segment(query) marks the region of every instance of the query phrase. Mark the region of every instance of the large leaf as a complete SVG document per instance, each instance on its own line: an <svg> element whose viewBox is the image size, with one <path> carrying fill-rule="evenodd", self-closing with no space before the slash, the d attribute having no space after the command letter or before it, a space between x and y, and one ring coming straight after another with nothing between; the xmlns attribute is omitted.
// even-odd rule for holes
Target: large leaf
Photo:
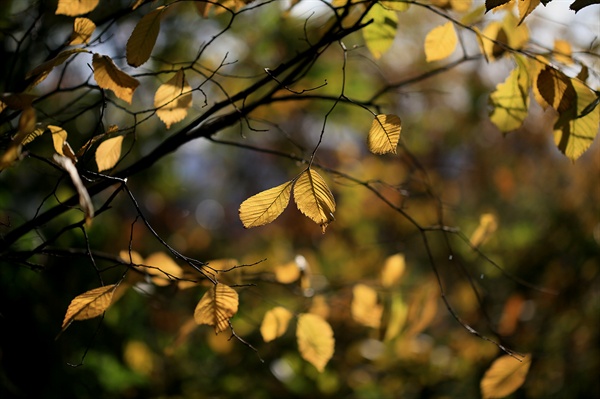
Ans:
<svg viewBox="0 0 600 399"><path fill-rule="evenodd" d="M57 9L55 13L57 15L76 16L85 14L94 10L98 4L100 0L58 0Z"/></svg>
<svg viewBox="0 0 600 399"><path fill-rule="evenodd" d="M529 14L540 4L540 0L519 0L518 3L519 19L518 24L520 25Z"/></svg>
<svg viewBox="0 0 600 399"><path fill-rule="evenodd" d="M385 115L381 114L376 116L368 133L368 147L371 152L375 154L397 153L396 146L397 148L401 130L401 119L396 115L391 114Z"/></svg>
<svg viewBox="0 0 600 399"><path fill-rule="evenodd" d="M121 154L122 144L124 136L117 136L104 141L98 146L98 147L95 153L95 158L98 168L99 172L113 168L119 160Z"/></svg>
<svg viewBox="0 0 600 399"><path fill-rule="evenodd" d="M353 287L353 297L351 305L351 313L353 318L356 322L368 327L379 328L381 323L381 319L383 312L383 308L381 304L378 304L377 293L373 288L363 284L358 284Z"/></svg>
<svg viewBox="0 0 600 399"><path fill-rule="evenodd" d="M536 94L536 98L540 104L544 109L550 106L562 114L574 106L577 101L577 95L571 79L560 71L550 66L547 66L541 70L534 81L533 89Z"/></svg>
<svg viewBox="0 0 600 399"><path fill-rule="evenodd" d="M307 169L297 179L294 186L294 200L299 210L306 216L321 226L324 233L329 223L334 220L333 212L335 212L336 204L333 196L326 183L320 175L315 171L311 169Z"/></svg>
<svg viewBox="0 0 600 399"><path fill-rule="evenodd" d="M362 29L363 36L366 46L376 59L380 58L391 46L395 38L398 26L398 18L395 11L386 9L379 4L375 4L367 14L366 20L373 19L373 22Z"/></svg>
<svg viewBox="0 0 600 399"><path fill-rule="evenodd" d="M319 372L323 371L326 365L333 355L335 347L335 341L333 335L333 331L330 325L321 317L315 314L303 313L298 316L297 330L296 334L299 352L303 359L315 366Z"/></svg>
<svg viewBox="0 0 600 399"><path fill-rule="evenodd" d="M289 202L293 181L289 181L280 185L257 194L247 199L240 205L239 212L239 216L245 228L256 227L270 223L276 219L285 209Z"/></svg>
<svg viewBox="0 0 600 399"><path fill-rule="evenodd" d="M75 320L85 320L99 316L105 312L112 302L113 295L117 287L118 286L115 284L105 286L93 289L77 296L71 301L64 318L62 325L62 332Z"/></svg>
<svg viewBox="0 0 600 399"><path fill-rule="evenodd" d="M205 324L213 326L217 334L226 329L229 325L229 319L237 313L239 300L237 292L228 286L220 283L218 283L207 291L196 306L194 314L194 318L197 324Z"/></svg>
<svg viewBox="0 0 600 399"><path fill-rule="evenodd" d="M80 206L84 212L86 224L90 225L91 221L94 216L94 208L90 197L71 158L54 153L53 158L55 162L67 171L78 193Z"/></svg>
<svg viewBox="0 0 600 399"><path fill-rule="evenodd" d="M125 73L116 67L111 58L107 56L102 56L96 53L93 56L92 64L94 71L94 77L96 81L101 88L113 91L116 96L130 104L135 90L139 86L139 82L134 78Z"/></svg>
<svg viewBox="0 0 600 399"><path fill-rule="evenodd" d="M157 115L165 124L168 130L172 124L183 120L187 115L188 110L192 105L192 98L191 87L185 78L183 69L180 69L172 78L160 86L157 90L154 99L154 105L157 110Z"/></svg>
<svg viewBox="0 0 600 399"><path fill-rule="evenodd" d="M458 40L455 28L452 22L448 22L440 26L434 28L426 35L424 48L427 62L430 62L444 59L450 56L455 50Z"/></svg>
<svg viewBox="0 0 600 399"><path fill-rule="evenodd" d="M74 54L87 51L83 49L71 49L62 52L52 59L45 62L35 68L27 73L26 78L32 80L31 86L34 86L42 82L49 75L53 68L62 64L69 58Z"/></svg>
<svg viewBox="0 0 600 399"><path fill-rule="evenodd" d="M143 64L149 59L157 38L160 28L160 23L165 7L161 6L144 16L137 24L127 42L126 49L126 56L129 66L138 67Z"/></svg>
<svg viewBox="0 0 600 399"><path fill-rule="evenodd" d="M266 312L260 327L260 331L264 341L269 342L283 335L286 331L293 314L288 310L280 306L278 306Z"/></svg>
<svg viewBox="0 0 600 399"><path fill-rule="evenodd" d="M520 361L508 355L504 355L494 361L483 377L480 383L481 392L484 399L501 398L509 395L519 388L524 382L528 373L531 362L531 356L527 355Z"/></svg>
<svg viewBox="0 0 600 399"><path fill-rule="evenodd" d="M493 108L490 117L491 121L503 132L508 132L519 128L522 124L528 113L529 101L529 91L530 83L529 72L521 56L516 56L517 65L504 82L497 85L496 89L490 96L490 104Z"/></svg>
<svg viewBox="0 0 600 399"><path fill-rule="evenodd" d="M96 26L94 22L87 18L79 17L74 20L73 32L70 39L69 45L87 44L93 33L96 28Z"/></svg>

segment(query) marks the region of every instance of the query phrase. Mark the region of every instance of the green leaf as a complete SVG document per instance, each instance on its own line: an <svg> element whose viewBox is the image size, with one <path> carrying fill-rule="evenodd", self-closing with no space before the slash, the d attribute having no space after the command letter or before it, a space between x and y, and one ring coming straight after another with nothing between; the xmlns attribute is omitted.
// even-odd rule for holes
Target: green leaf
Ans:
<svg viewBox="0 0 600 399"><path fill-rule="evenodd" d="M508 77L504 82L497 85L496 89L490 96L490 105L494 108L490 116L491 121L503 132L508 132L519 128L522 124L528 113L529 99L529 91L530 83L529 72L524 60L520 56L516 56L517 66L513 69Z"/></svg>
<svg viewBox="0 0 600 399"><path fill-rule="evenodd" d="M331 326L321 317L315 314L303 313L298 316L297 330L296 333L299 352L303 359L315 366L319 372L323 371L326 365L333 355L335 343Z"/></svg>
<svg viewBox="0 0 600 399"><path fill-rule="evenodd" d="M366 46L376 59L379 59L391 46L395 38L398 26L398 18L395 11L386 9L377 3L369 11L366 17L366 20L373 19L373 22L367 26L362 31Z"/></svg>

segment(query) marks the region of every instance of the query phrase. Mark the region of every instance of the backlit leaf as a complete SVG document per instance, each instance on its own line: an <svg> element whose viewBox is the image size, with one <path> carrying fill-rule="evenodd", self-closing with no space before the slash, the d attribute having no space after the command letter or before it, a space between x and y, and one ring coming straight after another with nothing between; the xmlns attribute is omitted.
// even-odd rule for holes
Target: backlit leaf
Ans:
<svg viewBox="0 0 600 399"><path fill-rule="evenodd" d="M100 0L58 0L57 10L54 14L59 15L76 16L85 14L90 12L94 10L98 4Z"/></svg>
<svg viewBox="0 0 600 399"><path fill-rule="evenodd" d="M21 145L25 145L31 142L35 139L40 136L45 132L45 128L43 127L37 127L31 132L26 136Z"/></svg>
<svg viewBox="0 0 600 399"><path fill-rule="evenodd" d="M373 22L362 29L363 36L366 46L376 59L379 59L391 46L395 38L398 26L398 18L396 12L385 8L379 4L375 4L369 11L365 20L373 19Z"/></svg>
<svg viewBox="0 0 600 399"><path fill-rule="evenodd" d="M143 264L144 260L142 256L137 252L132 250L133 251L129 251L123 250L119 252L119 257L126 262L136 265Z"/></svg>
<svg viewBox="0 0 600 399"><path fill-rule="evenodd" d="M93 289L86 292L75 297L69 305L62 324L62 328L63 332L74 320L84 320L93 318L99 316L105 312L112 302L113 295L118 285L115 284L105 286Z"/></svg>
<svg viewBox="0 0 600 399"><path fill-rule="evenodd" d="M196 306L194 314L194 318L197 324L205 324L213 326L217 334L226 329L229 325L229 319L237 313L239 300L237 292L228 286L220 283L218 283L207 291Z"/></svg>
<svg viewBox="0 0 600 399"><path fill-rule="evenodd" d="M326 183L320 175L312 169L308 169L299 176L294 185L294 200L299 210L306 216L321 226L324 233L329 223L334 220L333 212L334 214L336 207L334 198Z"/></svg>
<svg viewBox="0 0 600 399"><path fill-rule="evenodd" d="M403 299L399 293L393 293L392 296L390 310L386 328L385 333L384 340L389 341L393 339L399 335L406 323L408 312L408 307Z"/></svg>
<svg viewBox="0 0 600 399"><path fill-rule="evenodd" d="M560 71L549 66L547 66L540 71L534 83L534 88L544 100L540 104L544 108L550 106L560 113L564 113L575 105L578 98L572 83L572 79L568 77Z"/></svg>
<svg viewBox="0 0 600 399"><path fill-rule="evenodd" d="M562 63L566 65L572 65L574 62L572 58L572 50L571 46L569 42L565 40L555 40L553 52L553 56L555 60Z"/></svg>
<svg viewBox="0 0 600 399"><path fill-rule="evenodd" d="M280 306L278 306L268 311L267 311L263 319L260 329L261 334L265 342L269 342L283 335L286 331L293 314L288 310Z"/></svg>
<svg viewBox="0 0 600 399"><path fill-rule="evenodd" d="M160 23L165 6L161 6L147 14L138 22L128 40L126 47L126 54L127 62L130 66L137 67L143 64L149 59L157 38L160 28Z"/></svg>
<svg viewBox="0 0 600 399"><path fill-rule="evenodd" d="M270 223L276 219L285 209L289 202L293 182L289 181L280 185L257 194L247 199L240 205L239 212L239 216L245 228L256 227Z"/></svg>
<svg viewBox="0 0 600 399"><path fill-rule="evenodd" d="M455 50L458 40L455 28L452 22L448 22L440 26L434 28L426 35L425 42L425 48L426 61L430 62L444 59L450 56Z"/></svg>
<svg viewBox="0 0 600 399"><path fill-rule="evenodd" d="M531 364L531 356L528 354L520 361L508 355L502 356L495 360L484 375L480 383L481 392L484 399L498 398L502 398L509 395L518 389L524 383Z"/></svg>
<svg viewBox="0 0 600 399"><path fill-rule="evenodd" d="M385 115L381 114L376 116L368 133L368 147L371 152L375 154L397 153L396 146L397 148L401 130L401 121L399 117L391 114Z"/></svg>
<svg viewBox="0 0 600 399"><path fill-rule="evenodd" d="M18 132L11 140L6 150L0 158L0 170L3 170L13 164L20 157L23 143L32 133L35 129L37 118L35 109L28 105L21 113L18 123Z"/></svg>
<svg viewBox="0 0 600 399"><path fill-rule="evenodd" d="M97 83L101 88L113 91L116 96L130 104L135 90L139 85L139 81L125 73L116 67L111 58L107 56L102 56L96 53L93 56L92 64L94 71L94 77Z"/></svg>
<svg viewBox="0 0 600 399"><path fill-rule="evenodd" d="M505 81L497 85L495 90L490 96L490 104L493 108L490 117L491 121L503 132L508 132L519 128L528 114L530 81L528 69L520 55L516 56L517 66L511 72Z"/></svg>
<svg viewBox="0 0 600 399"><path fill-rule="evenodd" d="M495 215L490 213L485 213L480 216L480 221L478 226L471 236L470 239L471 243L474 247L478 247L487 241L490 237L497 229L497 221Z"/></svg>
<svg viewBox="0 0 600 399"><path fill-rule="evenodd" d="M527 16L540 4L540 0L519 0L518 3L519 18L518 25L520 25Z"/></svg>
<svg viewBox="0 0 600 399"><path fill-rule="evenodd" d="M87 52L86 50L78 48L79 49L72 49L64 51L60 53L54 58L43 63L27 73L26 78L32 80L31 86L34 86L42 82L49 75L53 68L62 64L69 58L74 54L82 52Z"/></svg>
<svg viewBox="0 0 600 399"><path fill-rule="evenodd" d="M104 141L98 146L98 147L95 153L95 158L98 168L99 172L113 168L119 160L121 154L122 144L124 136L117 136Z"/></svg>
<svg viewBox="0 0 600 399"><path fill-rule="evenodd" d="M333 331L329 323L319 316L314 314L305 313L298 316L297 329L296 334L299 351L302 358L312 364L320 372L324 371L326 365L333 355L335 347L335 341L333 335Z"/></svg>
<svg viewBox="0 0 600 399"><path fill-rule="evenodd" d="M158 286L167 286L173 281L182 277L183 273L181 268L170 256L163 252L157 252L148 256L143 263L143 266L138 266L137 268L149 274L153 283Z"/></svg>
<svg viewBox="0 0 600 399"><path fill-rule="evenodd" d="M381 280L382 286L387 287L393 286L398 283L400 279L404 273L405 269L405 258L403 254L396 254L391 256L390 256L385 260L384 265L381 272Z"/></svg>
<svg viewBox="0 0 600 399"><path fill-rule="evenodd" d="M79 17L74 19L74 24L73 31L69 45L87 44L92 35L96 28L96 26L94 22L87 18Z"/></svg>
<svg viewBox="0 0 600 399"><path fill-rule="evenodd" d="M67 140L68 133L62 127L50 125L48 127L52 135L53 145L56 152L61 155L67 155L63 153L63 148Z"/></svg>
<svg viewBox="0 0 600 399"><path fill-rule="evenodd" d="M427 328L435 318L438 308L439 290L437 284L433 281L429 281L425 283L422 283L417 291L413 295L408 305L408 313L406 318L407 328L406 334L409 336L415 336Z"/></svg>
<svg viewBox="0 0 600 399"><path fill-rule="evenodd" d="M91 225L91 221L94 216L94 208L90 197L87 190L82 182L76 167L75 166L72 159L66 156L55 154L54 153L53 158L55 162L67 171L79 195L79 204L84 213L87 225Z"/></svg>
<svg viewBox="0 0 600 399"><path fill-rule="evenodd" d="M381 323L381 319L383 312L383 308L381 304L378 304L377 293L373 288L363 284L358 284L353 287L353 297L351 305L351 313L353 318L356 322L368 327L375 328L379 328Z"/></svg>
<svg viewBox="0 0 600 399"><path fill-rule="evenodd" d="M482 53L488 62L496 60L505 54L505 47L501 44L507 45L508 38L503 28L501 23L497 21L494 21L489 24L486 27L481 33L477 27L473 28L477 36L479 46Z"/></svg>
<svg viewBox="0 0 600 399"><path fill-rule="evenodd" d="M292 283L296 281L300 278L301 274L301 269L295 261L293 261L282 265L278 265L274 267L275 278L277 282L284 284L288 284Z"/></svg>
<svg viewBox="0 0 600 399"><path fill-rule="evenodd" d="M186 117L188 110L192 105L192 98L191 87L186 80L183 69L180 69L173 77L157 89L154 99L154 107L157 108L157 115L165 124L168 130L173 123L181 121Z"/></svg>

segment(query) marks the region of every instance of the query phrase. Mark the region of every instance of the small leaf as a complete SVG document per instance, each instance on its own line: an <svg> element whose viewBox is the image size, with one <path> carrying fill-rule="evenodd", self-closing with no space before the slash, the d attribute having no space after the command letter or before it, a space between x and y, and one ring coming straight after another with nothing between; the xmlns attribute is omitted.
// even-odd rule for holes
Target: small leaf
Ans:
<svg viewBox="0 0 600 399"><path fill-rule="evenodd" d="M397 148L401 130L401 121L398 116L391 114L385 115L381 114L376 116L368 133L368 147L371 152L375 154L397 153L396 146Z"/></svg>
<svg viewBox="0 0 600 399"><path fill-rule="evenodd" d="M127 62L130 66L137 67L143 64L149 59L157 38L160 28L160 23L165 7L161 6L144 16L138 23L134 29L127 42L126 49L126 54Z"/></svg>
<svg viewBox="0 0 600 399"><path fill-rule="evenodd" d="M181 267L169 256L163 252L157 252L148 256L143 263L143 266L137 266L138 270L142 270L152 277L152 282L158 286L167 286L174 280L181 278L183 274Z"/></svg>
<svg viewBox="0 0 600 399"><path fill-rule="evenodd" d="M399 335L403 327L405 326L408 312L408 307L404 301L399 293L394 292L392 295L390 311L389 312L389 317L386 328L385 333L384 341L389 341L393 339Z"/></svg>
<svg viewBox="0 0 600 399"><path fill-rule="evenodd" d="M540 0L519 0L518 3L519 18L518 25L520 25L529 14L540 4Z"/></svg>
<svg viewBox="0 0 600 399"><path fill-rule="evenodd" d="M168 130L173 123L181 121L186 117L188 110L192 105L192 98L191 87L186 80L182 68L170 80L160 86L156 92L154 99L154 107L157 108L157 115L165 124Z"/></svg>
<svg viewBox="0 0 600 399"><path fill-rule="evenodd" d="M144 259L143 258L138 252L131 250L133 251L127 251L123 250L119 252L119 257L126 262L128 262L135 265L139 265L144 263Z"/></svg>
<svg viewBox="0 0 600 399"><path fill-rule="evenodd" d="M197 305L194 314L194 318L197 324L205 324L213 326L217 334L226 329L229 325L229 319L237 313L239 300L237 292L224 284L218 283L206 292Z"/></svg>
<svg viewBox="0 0 600 399"><path fill-rule="evenodd" d="M266 312L260 327L260 331L264 341L269 342L283 335L286 331L293 314L288 310L280 306L278 306Z"/></svg>
<svg viewBox="0 0 600 399"><path fill-rule="evenodd" d="M408 305L408 313L406 318L407 326L407 330L406 334L409 336L415 336L427 328L435 318L438 308L438 296L439 292L437 284L433 281L429 281L422 284L414 293Z"/></svg>
<svg viewBox="0 0 600 399"><path fill-rule="evenodd" d="M60 53L54 58L38 66L26 74L26 79L32 79L32 83L29 85L34 86L42 82L49 75L53 68L62 64L69 58L74 54L82 52L87 52L86 50L78 48L79 49L72 49L64 51Z"/></svg>
<svg viewBox="0 0 600 399"><path fill-rule="evenodd" d="M335 347L335 341L333 335L333 331L330 325L324 319L317 315L308 313L299 314L296 334L299 352L303 359L314 365L319 372L323 372L326 365L333 355Z"/></svg>
<svg viewBox="0 0 600 399"><path fill-rule="evenodd" d="M299 176L294 185L294 200L299 210L306 216L321 226L324 233L329 223L334 220L333 212L335 212L336 204L333 196L326 183L320 175L312 169L308 169Z"/></svg>
<svg viewBox="0 0 600 399"><path fill-rule="evenodd" d="M477 228L473 233L470 238L471 246L478 247L486 242L490 237L497 229L498 225L497 220L494 214L489 213L485 213L480 216L480 220L479 224Z"/></svg>
<svg viewBox="0 0 600 399"><path fill-rule="evenodd" d="M261 226L273 222L285 209L289 202L293 181L289 181L280 185L257 194L247 199L240 205L239 212L239 217L245 228Z"/></svg>
<svg viewBox="0 0 600 399"><path fill-rule="evenodd" d="M68 135L66 131L62 127L51 125L47 127L50 131L52 135L53 145L56 152L61 155L65 155L63 151L64 146L67 141L67 137Z"/></svg>
<svg viewBox="0 0 600 399"><path fill-rule="evenodd" d="M97 83L101 88L113 91L116 96L130 104L135 90L139 85L139 81L125 73L116 67L111 58L107 56L103 56L94 53L92 63L94 71L94 77Z"/></svg>
<svg viewBox="0 0 600 399"><path fill-rule="evenodd" d="M292 283L296 281L300 278L301 274L301 270L298 264L294 261L282 265L278 265L274 267L275 279L276 281L282 284L288 284Z"/></svg>
<svg viewBox="0 0 600 399"><path fill-rule="evenodd" d="M94 216L94 210L92 202L87 190L83 184L72 159L66 156L55 154L54 153L53 158L55 162L67 171L79 195L79 203L84 213L87 225L89 226Z"/></svg>
<svg viewBox="0 0 600 399"><path fill-rule="evenodd" d="M99 316L105 312L112 302L113 295L117 287L117 284L113 284L93 289L77 296L71 301L64 318L62 325L62 332L75 320L84 320L93 318Z"/></svg>
<svg viewBox="0 0 600 399"><path fill-rule="evenodd" d="M55 14L58 15L76 16L81 15L88 13L92 11L98 6L99 0L59 0Z"/></svg>
<svg viewBox="0 0 600 399"><path fill-rule="evenodd" d="M378 304L377 293L373 288L363 284L358 284L353 287L353 297L351 305L351 313L353 318L356 322L368 327L375 328L379 328L381 323L381 319L383 312L383 308L381 304Z"/></svg>
<svg viewBox="0 0 600 399"><path fill-rule="evenodd" d="M25 140L26 140L31 136L35 129L37 119L35 109L29 105L28 107L24 108L19 118L18 125L18 132L12 139L7 148L0 158L0 171L5 169L12 165L21 155L22 146Z"/></svg>
<svg viewBox="0 0 600 399"><path fill-rule="evenodd" d="M426 35L425 42L425 47L426 61L429 62L441 60L450 56L455 50L458 40L455 28L452 22L448 22L440 26L434 28Z"/></svg>
<svg viewBox="0 0 600 399"><path fill-rule="evenodd" d="M96 28L96 26L94 22L87 18L79 17L74 19L74 23L73 32L70 39L69 45L87 44L92 35Z"/></svg>
<svg viewBox="0 0 600 399"><path fill-rule="evenodd" d="M374 21L362 29L363 36L366 46L373 55L375 59L379 59L392 45L398 28L398 18L395 11L383 7L379 4L375 4L369 11L365 19Z"/></svg>
<svg viewBox="0 0 600 399"><path fill-rule="evenodd" d="M493 108L490 117L491 121L503 132L508 132L519 128L528 114L530 81L528 68L524 65L521 56L516 56L517 66L510 74L504 82L497 85L495 90L490 96L490 104Z"/></svg>
<svg viewBox="0 0 600 399"><path fill-rule="evenodd" d="M95 153L95 158L98 168L99 172L113 168L119 160L121 154L122 144L124 136L117 136L106 140L99 145Z"/></svg>
<svg viewBox="0 0 600 399"><path fill-rule="evenodd" d="M383 287L391 287L397 284L404 273L405 269L405 258L403 254L396 254L391 256L390 256L385 260L384 265L381 272L381 282Z"/></svg>
<svg viewBox="0 0 600 399"><path fill-rule="evenodd" d="M531 364L531 356L528 354L520 361L508 355L502 356L494 361L483 377L480 383L481 394L484 399L501 398L509 395L518 389L524 383Z"/></svg>

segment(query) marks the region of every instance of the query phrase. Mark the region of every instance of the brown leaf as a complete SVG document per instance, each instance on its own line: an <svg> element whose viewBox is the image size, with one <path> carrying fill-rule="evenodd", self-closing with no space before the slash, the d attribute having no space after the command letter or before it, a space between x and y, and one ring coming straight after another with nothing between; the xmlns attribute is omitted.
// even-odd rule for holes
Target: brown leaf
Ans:
<svg viewBox="0 0 600 399"><path fill-rule="evenodd" d="M131 104L134 91L139 85L139 81L125 73L116 67L111 58L107 56L103 56L94 53L92 63L94 71L94 77L96 81L101 88L113 91L116 96L130 104Z"/></svg>
<svg viewBox="0 0 600 399"><path fill-rule="evenodd" d="M96 24L88 18L80 17L79 18L75 18L74 23L73 32L70 39L69 45L87 44L92 35L96 28Z"/></svg>
<svg viewBox="0 0 600 399"><path fill-rule="evenodd" d="M161 6L147 14L141 19L135 27L127 42L126 49L126 54L127 62L130 66L137 67L143 64L149 59L157 38L160 28L160 23L162 15L166 8Z"/></svg>

